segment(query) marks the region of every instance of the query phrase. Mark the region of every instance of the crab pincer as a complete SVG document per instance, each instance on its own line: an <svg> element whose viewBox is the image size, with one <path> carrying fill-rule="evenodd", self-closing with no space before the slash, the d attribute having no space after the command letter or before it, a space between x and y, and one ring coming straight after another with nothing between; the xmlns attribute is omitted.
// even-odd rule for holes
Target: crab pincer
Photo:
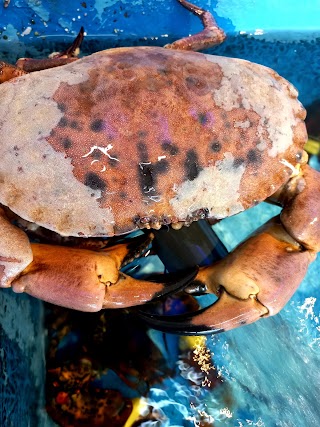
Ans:
<svg viewBox="0 0 320 427"><path fill-rule="evenodd" d="M271 219L246 240L225 257L209 266L201 268L194 280L188 287L189 292L216 294L218 300L210 306L192 313L174 316L163 316L145 311L140 313L152 326L168 332L191 335L217 333L255 322L260 318L277 314L291 298L304 278L309 265L315 258L320 249L320 225L318 219L320 204L320 174L305 164L299 172L269 200L284 205L281 215Z"/></svg>
<svg viewBox="0 0 320 427"><path fill-rule="evenodd" d="M44 301L85 312L93 312L108 308L124 308L139 305L178 291L193 279L197 272L196 267L180 274L154 275L148 280L139 280L118 271L127 263L141 255L141 241L150 241L150 237L140 236L132 239L127 243L123 243L97 251L83 248L34 243L30 244L33 258L31 263L20 272L10 284L14 292L25 292Z"/></svg>

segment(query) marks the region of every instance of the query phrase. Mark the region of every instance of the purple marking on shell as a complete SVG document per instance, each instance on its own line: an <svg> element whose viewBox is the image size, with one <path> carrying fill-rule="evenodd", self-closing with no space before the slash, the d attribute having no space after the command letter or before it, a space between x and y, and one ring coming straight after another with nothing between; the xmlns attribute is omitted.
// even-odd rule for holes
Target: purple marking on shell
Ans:
<svg viewBox="0 0 320 427"><path fill-rule="evenodd" d="M110 139L114 139L118 136L118 132L117 130L112 123L112 120L104 120L103 124L103 128L107 137Z"/></svg>
<svg viewBox="0 0 320 427"><path fill-rule="evenodd" d="M171 139L171 133L169 127L168 119L164 116L160 116L159 119L159 125L161 132L162 141L158 141L161 142L163 142L163 140L167 140L170 141Z"/></svg>
<svg viewBox="0 0 320 427"><path fill-rule="evenodd" d="M197 110L193 108L191 109L190 110L190 114L196 121L201 123L201 125L208 128L212 128L212 127L214 123L215 122L213 113L211 112L205 112Z"/></svg>

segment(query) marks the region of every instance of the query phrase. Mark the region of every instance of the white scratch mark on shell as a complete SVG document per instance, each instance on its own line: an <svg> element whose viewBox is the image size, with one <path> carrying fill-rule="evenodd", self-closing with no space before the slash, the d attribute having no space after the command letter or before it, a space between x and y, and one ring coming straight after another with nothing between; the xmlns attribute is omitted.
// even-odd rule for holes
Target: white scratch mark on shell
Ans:
<svg viewBox="0 0 320 427"><path fill-rule="evenodd" d="M109 159L114 160L120 162L120 160L115 157L111 156L109 153L110 150L113 149L113 145L111 144L109 144L105 147L103 147L95 145L90 148L89 152L84 155L81 156L84 158L85 158L92 154L95 150L97 150L101 152L109 158Z"/></svg>

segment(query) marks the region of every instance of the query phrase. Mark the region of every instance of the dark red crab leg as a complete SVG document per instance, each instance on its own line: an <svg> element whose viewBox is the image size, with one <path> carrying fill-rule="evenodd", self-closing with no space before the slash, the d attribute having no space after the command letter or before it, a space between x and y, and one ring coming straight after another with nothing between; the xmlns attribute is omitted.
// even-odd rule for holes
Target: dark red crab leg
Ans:
<svg viewBox="0 0 320 427"><path fill-rule="evenodd" d="M16 66L21 69L28 73L42 70L50 68L54 68L60 66L65 65L78 59L77 56L84 37L84 29L82 26L77 36L72 43L65 51L57 53L53 57L41 59L25 58L21 58L16 62Z"/></svg>
<svg viewBox="0 0 320 427"><path fill-rule="evenodd" d="M68 48L63 52L56 54L54 57L41 59L22 58L17 61L15 65L9 64L0 60L0 84L10 80L28 73L42 70L59 66L65 65L76 60L79 49L84 37L84 29L82 26L77 36L69 48Z"/></svg>
<svg viewBox="0 0 320 427"><path fill-rule="evenodd" d="M12 79L16 77L19 77L27 73L21 69L13 65L7 63L3 61L0 61L0 84Z"/></svg>
<svg viewBox="0 0 320 427"><path fill-rule="evenodd" d="M211 13L185 0L178 0L180 4L195 15L201 19L204 28L201 32L192 35L188 37L185 37L165 46L165 48L183 50L190 50L195 51L207 49L220 44L225 40L226 36L224 32L217 24L214 18Z"/></svg>

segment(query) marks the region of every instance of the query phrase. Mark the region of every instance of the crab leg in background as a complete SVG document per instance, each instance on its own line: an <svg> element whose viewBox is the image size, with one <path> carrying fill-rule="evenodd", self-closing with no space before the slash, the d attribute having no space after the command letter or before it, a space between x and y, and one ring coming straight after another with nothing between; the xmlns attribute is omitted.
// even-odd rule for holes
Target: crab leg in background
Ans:
<svg viewBox="0 0 320 427"><path fill-rule="evenodd" d="M211 306L191 314L167 317L144 312L140 314L154 327L170 332L192 335L221 332L254 322L260 318L277 314L289 300L299 286L305 275L309 265L315 258L317 253L320 249L320 222L318 218L320 207L320 173L305 164L298 175L294 177L270 199L283 205L284 207L280 217L274 217L223 259L207 267L201 268L194 281L194 289L202 289L218 296L218 300Z"/></svg>
<svg viewBox="0 0 320 427"><path fill-rule="evenodd" d="M15 65L12 65L2 61L0 61L0 84L12 79L13 78L21 76L28 73L33 72L64 65L74 61L78 59L77 56L79 52L80 46L83 40L84 36L84 29L82 26L77 36L69 47L65 51L61 52L55 54L49 58L40 59L26 58L21 58L17 61Z"/></svg>

